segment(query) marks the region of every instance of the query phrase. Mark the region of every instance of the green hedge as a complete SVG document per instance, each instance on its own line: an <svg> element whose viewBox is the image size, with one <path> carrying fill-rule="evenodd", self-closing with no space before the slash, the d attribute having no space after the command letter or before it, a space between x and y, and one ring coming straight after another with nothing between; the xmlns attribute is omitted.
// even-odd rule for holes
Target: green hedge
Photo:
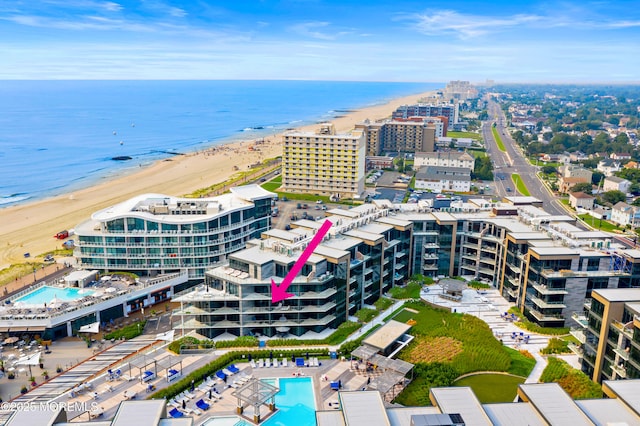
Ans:
<svg viewBox="0 0 640 426"><path fill-rule="evenodd" d="M246 361L246 357L249 353L255 359L264 358L268 358L273 351L271 350L259 350L255 351L233 351L225 354L185 376L181 379L168 387L151 394L147 399L169 399L190 388L193 379L195 387L202 383L203 379L228 366L229 364L240 361L242 362ZM299 357L303 357L308 354L312 356L327 357L329 352L327 348L317 349L283 350L274 355L290 358L292 356Z"/></svg>
<svg viewBox="0 0 640 426"><path fill-rule="evenodd" d="M564 340L557 338L551 338L548 342L547 347L543 348L541 351L542 354L556 354L569 353L572 351L568 347L568 342Z"/></svg>
<svg viewBox="0 0 640 426"><path fill-rule="evenodd" d="M128 340L138 336L143 333L146 322L146 321L139 321L135 323L125 326L120 329L114 331L104 335L104 339L108 340L115 339L117 340L123 338Z"/></svg>
<svg viewBox="0 0 640 426"><path fill-rule="evenodd" d="M216 348L226 348L247 347L257 347L259 343L258 339L253 336L239 336L233 340L221 341L216 342L215 345Z"/></svg>
<svg viewBox="0 0 640 426"><path fill-rule="evenodd" d="M592 381L586 374L579 370L573 368L563 360L553 357L549 357L547 366L544 370L539 381L544 383L557 382L573 399L583 399L602 398L603 394L599 384Z"/></svg>
<svg viewBox="0 0 640 426"><path fill-rule="evenodd" d="M366 308L362 308L355 313L355 317L357 317L360 322L367 323L369 322L378 315L378 311L374 309Z"/></svg>

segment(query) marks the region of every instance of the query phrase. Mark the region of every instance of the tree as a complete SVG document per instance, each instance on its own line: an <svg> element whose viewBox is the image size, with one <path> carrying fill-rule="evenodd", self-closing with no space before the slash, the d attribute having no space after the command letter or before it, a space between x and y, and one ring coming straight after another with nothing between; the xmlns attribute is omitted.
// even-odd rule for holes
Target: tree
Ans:
<svg viewBox="0 0 640 426"><path fill-rule="evenodd" d="M592 178L591 183L594 185L599 185L601 181L604 177L604 174L600 172L596 171L595 170L592 174Z"/></svg>
<svg viewBox="0 0 640 426"><path fill-rule="evenodd" d="M489 180L493 180L493 167L491 159L486 156L484 157L476 157L474 165L474 170L472 174L472 179Z"/></svg>
<svg viewBox="0 0 640 426"><path fill-rule="evenodd" d="M602 194L602 198L604 201L609 203L613 205L621 201L625 201L626 199L626 194L621 191L617 190L612 190L614 191L609 191Z"/></svg>
<svg viewBox="0 0 640 426"><path fill-rule="evenodd" d="M586 193L587 194L592 194L592 187L591 183L585 183L579 183L574 185L570 190L571 193L582 192Z"/></svg>
<svg viewBox="0 0 640 426"><path fill-rule="evenodd" d="M548 166L543 166L541 169L542 173L547 174L552 174L557 172L557 168L556 167L547 165Z"/></svg>

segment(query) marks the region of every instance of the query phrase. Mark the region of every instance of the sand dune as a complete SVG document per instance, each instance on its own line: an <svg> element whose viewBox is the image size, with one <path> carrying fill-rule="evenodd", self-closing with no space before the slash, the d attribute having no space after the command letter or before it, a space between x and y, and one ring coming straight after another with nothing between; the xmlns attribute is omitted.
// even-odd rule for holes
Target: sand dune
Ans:
<svg viewBox="0 0 640 426"><path fill-rule="evenodd" d="M29 252L33 256L61 247L60 242L52 236L61 230L73 228L90 217L94 212L139 194L149 192L180 196L225 180L234 174L234 166L241 170L246 170L247 166L263 159L281 155L281 133L265 137L265 143L260 146L260 151L249 151L248 147L254 141L244 141L220 146L215 149L190 154L156 162L150 166L117 178L110 179L90 187L67 194L27 204L0 209L0 269L14 263L24 261L23 254ZM421 97L429 94L425 93L396 99L386 104L371 107L351 112L332 121L339 132L353 129L354 125L366 119L376 120L390 116L391 112L400 105L414 103ZM315 130L316 125L298 128L302 130Z"/></svg>

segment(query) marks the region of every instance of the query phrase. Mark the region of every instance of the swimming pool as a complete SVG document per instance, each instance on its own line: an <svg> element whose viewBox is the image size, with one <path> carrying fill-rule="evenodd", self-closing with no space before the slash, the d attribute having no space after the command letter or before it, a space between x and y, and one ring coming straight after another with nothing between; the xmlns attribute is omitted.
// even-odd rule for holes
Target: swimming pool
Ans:
<svg viewBox="0 0 640 426"><path fill-rule="evenodd" d="M315 407L315 400L312 380L309 376L304 378L279 378L278 383L280 390L276 396L276 406L279 410L275 415L267 420L264 424L266 426L288 426L292 425L301 426L316 426Z"/></svg>
<svg viewBox="0 0 640 426"><path fill-rule="evenodd" d="M263 423L263 426L316 426L315 409L315 400L312 379L308 377L299 378L261 379L266 382L277 386L281 389L276 396L276 405L278 412ZM238 418L239 417L221 417L210 419L203 424L209 426L251 426L252 424Z"/></svg>
<svg viewBox="0 0 640 426"><path fill-rule="evenodd" d="M21 302L27 304L40 304L49 303L56 299L63 301L73 301L92 294L92 290L76 288L62 288L47 286L42 286L36 290L25 295L17 299L16 302Z"/></svg>

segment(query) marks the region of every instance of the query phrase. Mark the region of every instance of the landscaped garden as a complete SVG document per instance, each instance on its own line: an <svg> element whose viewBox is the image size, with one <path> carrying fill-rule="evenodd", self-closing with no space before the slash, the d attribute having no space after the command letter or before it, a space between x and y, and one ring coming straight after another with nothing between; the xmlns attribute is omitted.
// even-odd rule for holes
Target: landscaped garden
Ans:
<svg viewBox="0 0 640 426"><path fill-rule="evenodd" d="M489 403L512 402L517 394L517 389L519 385L525 382L525 378L513 375L505 374L474 374L455 381L453 385L461 387L466 386L471 387L478 400L482 403Z"/></svg>
<svg viewBox="0 0 640 426"><path fill-rule="evenodd" d="M533 357L526 351L517 351L503 346L495 337L487 324L474 316L454 313L428 306L421 302L409 302L392 318L398 322L416 321L410 332L415 336L414 341L399 354L399 358L415 364L414 379L394 401L404 405L430 405L428 396L430 387L451 386L459 376L476 371L505 372L524 378L529 374L535 364ZM515 379L503 379L509 382Z"/></svg>
<svg viewBox="0 0 640 426"><path fill-rule="evenodd" d="M549 357L547 366L541 375L540 382L546 383L553 382L557 382L573 399L581 399L602 398L603 394L600 385L592 380L580 370L576 370L563 360L553 357Z"/></svg>

